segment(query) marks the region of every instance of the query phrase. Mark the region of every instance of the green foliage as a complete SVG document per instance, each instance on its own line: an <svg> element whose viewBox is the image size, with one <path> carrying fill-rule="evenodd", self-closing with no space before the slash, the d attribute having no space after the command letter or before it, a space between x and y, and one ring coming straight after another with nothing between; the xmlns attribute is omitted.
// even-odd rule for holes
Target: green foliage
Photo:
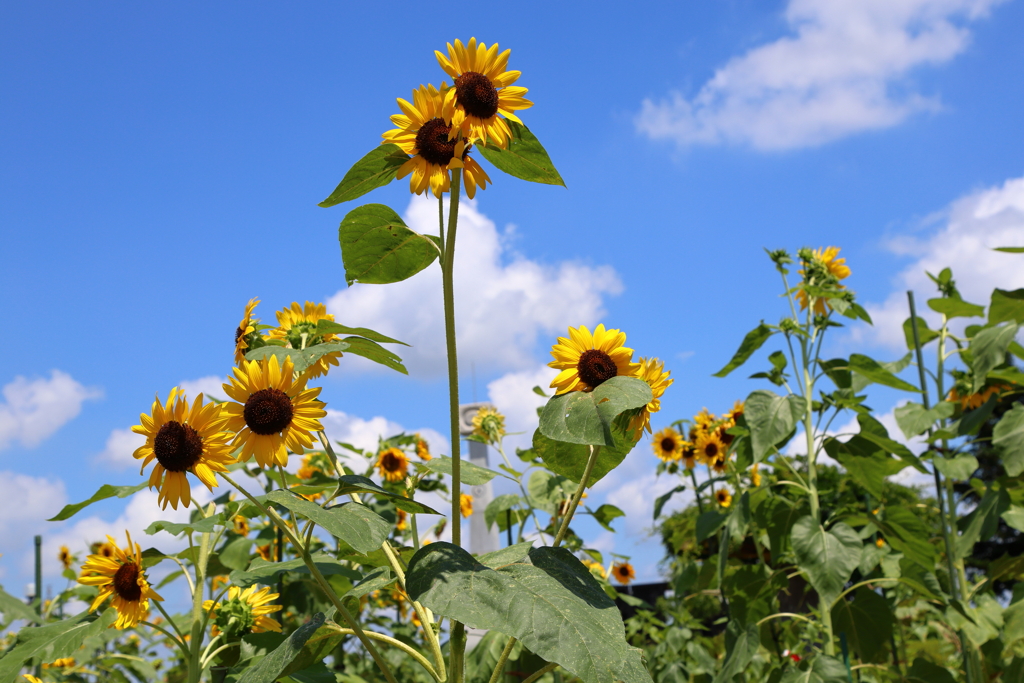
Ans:
<svg viewBox="0 0 1024 683"><path fill-rule="evenodd" d="M96 502L113 497L124 498L129 496L147 487L148 483L144 483L133 486L119 486L105 485L101 486L93 496L86 500L81 502L64 506L60 512L55 516L47 521L60 521L68 519L84 508Z"/></svg>
<svg viewBox="0 0 1024 683"><path fill-rule="evenodd" d="M617 447L612 423L625 411L641 408L653 399L650 386L642 380L633 377L617 376L607 380L590 392L574 391L552 397L541 411L539 431L549 439L576 444Z"/></svg>
<svg viewBox="0 0 1024 683"><path fill-rule="evenodd" d="M84 612L70 618L36 627L26 627L19 630L13 646L0 659L0 680L14 681L25 663L34 659L39 662L51 662L59 658L75 656L78 650L87 639L96 636L112 625L116 617L114 609L107 609L100 615Z"/></svg>
<svg viewBox="0 0 1024 683"><path fill-rule="evenodd" d="M809 581L817 592L825 608L833 604L859 564L862 550L862 542L855 532L847 524L840 523L827 530L809 515L796 521L793 526L792 535L792 543L799 567L806 573Z"/></svg>
<svg viewBox="0 0 1024 683"><path fill-rule="evenodd" d="M550 471L576 481L581 481L590 452L590 446L582 444L556 440L545 436L539 428L534 432L532 449ZM619 465L633 448L635 443L620 424L612 423L611 433L616 445L601 447L590 477L588 486L592 486ZM577 395L582 392L572 392Z"/></svg>
<svg viewBox="0 0 1024 683"><path fill-rule="evenodd" d="M438 248L432 240L409 229L398 214L388 207L380 204L369 204L357 208L348 213L341 223L338 234L342 252L346 281L350 286L356 282L371 284L386 284L408 279L428 266L438 257Z"/></svg>
<svg viewBox="0 0 1024 683"><path fill-rule="evenodd" d="M476 150L498 169L514 177L527 181L545 184L566 186L546 151L534 134L525 126L514 121L507 121L512 133L507 150L494 145L478 146Z"/></svg>
<svg viewBox="0 0 1024 683"><path fill-rule="evenodd" d="M319 206L326 208L355 199L379 187L383 187L392 181L401 167L410 157L394 144L384 144L375 148L353 165L330 196L321 202Z"/></svg>
<svg viewBox="0 0 1024 683"><path fill-rule="evenodd" d="M364 553L372 551L379 547L391 530L391 525L367 507L356 503L346 503L336 507L325 509L288 491L277 490L266 495L269 501L280 505L295 513L312 521L335 537L343 541L356 550Z"/></svg>
<svg viewBox="0 0 1024 683"><path fill-rule="evenodd" d="M504 476L497 472L463 460L460 464L460 478L461 482L472 486L485 484L490 481L496 476ZM420 465L432 472L452 476L453 472L452 459L446 456L438 456Z"/></svg>
<svg viewBox="0 0 1024 683"><path fill-rule="evenodd" d="M739 348L729 362L723 368L713 375L716 377L725 377L735 369L743 365L750 357L755 352L777 331L763 322L746 335Z"/></svg>
<svg viewBox="0 0 1024 683"><path fill-rule="evenodd" d="M239 683L273 683L285 674L287 668L301 653L306 643L315 632L324 624L325 618L324 613L315 613L309 621L291 634L273 651L261 659L253 666L247 668L239 679Z"/></svg>
<svg viewBox="0 0 1024 683"><path fill-rule="evenodd" d="M750 394L744 403L745 407L744 417L750 433L754 462L760 462L778 445L790 437L806 408L806 404L803 398L791 394L783 397L766 390L759 390Z"/></svg>

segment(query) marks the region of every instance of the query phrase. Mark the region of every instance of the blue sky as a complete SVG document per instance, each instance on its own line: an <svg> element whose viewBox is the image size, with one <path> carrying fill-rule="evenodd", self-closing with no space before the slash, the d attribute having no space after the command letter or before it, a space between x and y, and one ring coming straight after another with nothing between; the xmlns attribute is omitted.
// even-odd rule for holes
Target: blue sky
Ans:
<svg viewBox="0 0 1024 683"><path fill-rule="evenodd" d="M106 483L137 483L127 430L157 394L183 382L205 389L230 370L232 336L246 300L258 295L264 320L291 301L326 301L343 324L375 327L409 342L410 377L383 374L349 358L324 383L334 438L362 438L395 428L445 430L439 305L424 294L437 279L436 269L395 287L345 286L335 229L349 206L317 208L353 162L377 144L399 97L445 76L432 56L446 41L473 36L513 50L510 64L536 104L522 119L542 139L568 187L528 185L493 170L494 183L467 208L459 236L463 399L494 400L519 429L530 429L531 386L543 380L548 347L570 325L604 323L624 329L638 354L662 357L675 378L655 427L706 407L720 412L758 386L740 371L726 380L712 379L748 329L782 316L776 277L761 248L839 245L854 272L848 284L876 316L876 330L847 330L835 336L834 351L864 350L886 360L899 356L904 289L930 296L922 270L953 265L967 296L984 304L991 287L1024 287L1017 262L985 249L1024 241L1024 78L1024 4L1019 0L910 0L869 2L731 0L714 3L666 3L628 14L612 3L589 3L585 11L544 3L476 6L470 18L395 2L386 11L335 3L108 4L5 3L0 33L1 217L5 259L0 274L0 315L11 343L0 369L0 548L0 579L13 591L27 580L31 534L82 546L102 533L167 517L146 497L100 505L62 526L40 521ZM643 442L599 496L630 510L614 550L641 560L641 577L655 578L660 550L642 538L653 494L674 484L653 479L653 459ZM433 202L412 202L403 181L363 198L387 204L428 228ZM584 533L609 550L613 541L584 524ZM879 393L874 405L889 411L899 397Z"/></svg>

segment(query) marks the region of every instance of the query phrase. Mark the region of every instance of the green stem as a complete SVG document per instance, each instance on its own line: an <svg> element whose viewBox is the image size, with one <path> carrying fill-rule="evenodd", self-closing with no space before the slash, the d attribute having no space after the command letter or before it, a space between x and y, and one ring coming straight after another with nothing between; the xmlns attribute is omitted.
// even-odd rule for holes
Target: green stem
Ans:
<svg viewBox="0 0 1024 683"><path fill-rule="evenodd" d="M553 662L548 664L524 680L522 683L533 683L544 675L552 671L560 665Z"/></svg>
<svg viewBox="0 0 1024 683"><path fill-rule="evenodd" d="M694 487L694 492L700 515L704 512L702 501L700 496L698 483L696 478L694 469L689 469L690 476Z"/></svg>
<svg viewBox="0 0 1024 683"><path fill-rule="evenodd" d="M205 580L210 548L210 532L204 532L201 537L198 558L195 565L196 574L193 595L192 625L191 632L188 677L189 683L199 683L202 670L200 659L202 648L204 615L202 607L205 589ZM210 516L215 511L215 504L210 502L209 511L203 516Z"/></svg>
<svg viewBox="0 0 1024 683"><path fill-rule="evenodd" d="M559 547L568 531L569 524L585 491L602 446L590 445L590 454L581 480L571 500L569 508L564 517L560 528L553 543L553 547Z"/></svg>
<svg viewBox="0 0 1024 683"><path fill-rule="evenodd" d="M147 621L141 621L140 624L147 626L163 634L168 638L176 645L177 645L184 657L186 662L190 660L191 656L189 649L185 647L184 643L168 631L157 625Z"/></svg>
<svg viewBox="0 0 1024 683"><path fill-rule="evenodd" d="M444 679L433 667L427 659L420 653L408 645L388 635L364 630L363 633L367 638L391 645L401 650L412 657L439 683L443 683ZM356 634L353 629L336 626L331 626L332 630L340 634L351 635Z"/></svg>
<svg viewBox="0 0 1024 683"><path fill-rule="evenodd" d="M501 654L490 678L489 683L497 683L503 671L505 665L515 644L516 640L514 638L510 638L506 644Z"/></svg>

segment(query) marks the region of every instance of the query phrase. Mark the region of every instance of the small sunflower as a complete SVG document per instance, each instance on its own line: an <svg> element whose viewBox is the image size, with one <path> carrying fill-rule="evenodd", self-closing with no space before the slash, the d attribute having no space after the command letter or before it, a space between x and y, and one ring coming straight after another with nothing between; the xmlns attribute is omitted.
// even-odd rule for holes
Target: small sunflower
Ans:
<svg viewBox="0 0 1024 683"><path fill-rule="evenodd" d="M692 470L696 467L697 458L695 449L692 443L688 442L684 442L684 447L682 453L682 461L686 470Z"/></svg>
<svg viewBox="0 0 1024 683"><path fill-rule="evenodd" d="M674 380L669 378L670 371L664 371L664 363L656 358L646 359L640 358L641 367L638 376L646 382L651 388L653 397L630 422L629 428L634 439L639 439L644 430L651 434L650 419L651 414L660 412L660 398L668 387L673 384Z"/></svg>
<svg viewBox="0 0 1024 683"><path fill-rule="evenodd" d="M388 482L397 482L405 479L408 473L409 458L400 448L392 447L379 452L377 467L383 479Z"/></svg>
<svg viewBox="0 0 1024 683"><path fill-rule="evenodd" d="M262 560L269 562L273 561L273 547L269 544L264 545L257 545L257 552Z"/></svg>
<svg viewBox="0 0 1024 683"><path fill-rule="evenodd" d="M591 559L583 559L582 562L592 574L602 579L607 579L607 572L601 564Z"/></svg>
<svg viewBox="0 0 1024 683"><path fill-rule="evenodd" d="M58 555L58 559L65 570L70 569L74 561L74 556L66 545L61 545Z"/></svg>
<svg viewBox="0 0 1024 683"><path fill-rule="evenodd" d="M710 465L713 470L716 474L724 474L727 470L727 460L726 453L723 451Z"/></svg>
<svg viewBox="0 0 1024 683"><path fill-rule="evenodd" d="M325 304L306 301L302 307L295 301L290 306L276 312L278 327L268 331L268 338L285 342L293 349L303 349L319 344L337 341L338 337L332 333L317 335L315 331L320 320L334 322L334 315L327 313ZM331 366L339 366L338 359L343 354L339 351L326 354L304 372L310 379L326 375Z"/></svg>
<svg viewBox="0 0 1024 683"><path fill-rule="evenodd" d="M687 442L683 438L681 434L672 427L667 427L652 436L652 446L654 453L658 458L666 463L679 460L682 456L684 448Z"/></svg>
<svg viewBox="0 0 1024 683"><path fill-rule="evenodd" d="M40 679L33 675L27 674L22 674L23 678L29 683L45 683Z"/></svg>
<svg viewBox="0 0 1024 683"><path fill-rule="evenodd" d="M637 377L642 364L632 362L633 349L623 346L627 336L618 329L606 330L603 324L598 324L592 335L587 327L569 328L569 338L559 337L551 352L555 360L547 365L561 371L549 385L556 390L556 395L574 391L591 391L602 383L616 376Z"/></svg>
<svg viewBox="0 0 1024 683"><path fill-rule="evenodd" d="M875 540L876 547L880 548L884 548L886 544L885 540L881 537L880 536Z"/></svg>
<svg viewBox="0 0 1024 683"><path fill-rule="evenodd" d="M744 415L745 405L743 401L735 400L734 405L732 410L726 413L724 417L734 423L738 422L738 418Z"/></svg>
<svg viewBox="0 0 1024 683"><path fill-rule="evenodd" d="M152 406L150 414L140 414L141 425L132 426L132 431L146 437L146 442L134 452L133 457L142 461L142 470L155 459L156 463L150 476L149 487L159 489L158 501L165 510L168 503L176 510L180 501L187 508L191 501L190 485L186 473L191 472L210 490L218 485L215 473L227 471L227 465L234 462L230 442L231 434L223 429L227 418L220 405L203 403L203 395L199 394L191 405L178 389L174 387L163 405L157 397Z"/></svg>
<svg viewBox="0 0 1024 683"><path fill-rule="evenodd" d="M959 403L963 412L975 410L988 401L991 396L996 395L1006 387L1000 385L991 385L976 393L971 393L969 389L963 390L963 388L958 386L954 386L947 395L947 402Z"/></svg>
<svg viewBox="0 0 1024 683"><path fill-rule="evenodd" d="M839 284L839 280L849 277L851 273L850 268L845 265L846 258L837 258L840 248L829 246L829 247L816 249L813 253L814 262L808 269L810 273L803 270L797 271L805 277L805 282L813 276L814 271L822 272L825 276L825 282L813 282L817 285L829 284L828 279L839 289L844 289L843 285ZM814 302L814 313L824 315L827 309L831 308L824 299L816 298ZM808 307L808 296L806 290L801 289L795 294L802 311Z"/></svg>
<svg viewBox="0 0 1024 683"><path fill-rule="evenodd" d="M698 414L694 416L693 420L694 424L698 431L709 431L712 425L718 421L717 417L705 407Z"/></svg>
<svg viewBox="0 0 1024 683"><path fill-rule="evenodd" d="M88 556L82 568L78 583L99 588L99 593L89 609L94 612L108 597L113 597L112 603L119 616L113 625L119 630L135 626L139 621L144 619L149 609L149 600L164 600L150 586L146 578L142 563L141 548L137 543L133 544L126 530L127 548L123 550L117 546L113 538L108 536L108 540L115 552L111 559L98 554Z"/></svg>
<svg viewBox="0 0 1024 683"><path fill-rule="evenodd" d="M240 536L247 536L250 532L250 528L247 517L241 515L236 515L233 519L233 531Z"/></svg>
<svg viewBox="0 0 1024 683"><path fill-rule="evenodd" d="M432 456L430 452L428 443L418 434L416 436L416 455L424 461L428 461L432 459Z"/></svg>
<svg viewBox="0 0 1024 683"><path fill-rule="evenodd" d="M227 585L230 580L230 576L221 574L223 575L216 575L212 577L211 586L211 591L215 593L223 586Z"/></svg>
<svg viewBox="0 0 1024 683"><path fill-rule="evenodd" d="M460 494L460 513L463 518L469 518L473 513L473 503L474 499L472 495L466 494Z"/></svg>
<svg viewBox="0 0 1024 683"><path fill-rule="evenodd" d="M212 621L211 635L215 637L223 632L228 638L237 638L248 633L281 632L281 623L266 615L282 610L282 606L266 604L280 597L278 593L270 593L270 587L264 587L257 591L257 586L253 585L243 591L239 586L231 586L228 590L228 596L224 602L204 601L203 609L211 613Z"/></svg>
<svg viewBox="0 0 1024 683"><path fill-rule="evenodd" d="M501 440L505 434L504 416L495 409L488 407L484 407L479 409L473 417L472 422L474 428L473 435L484 438L487 442L493 444Z"/></svg>
<svg viewBox="0 0 1024 683"><path fill-rule="evenodd" d="M469 146L465 139L457 138L458 129L450 123L455 113L454 98L446 99L449 93L456 93L443 82L439 91L433 85L421 86L413 92L413 103L398 97L397 102L402 113L391 116L391 121L397 128L383 133L383 144L394 143L412 157L399 168L396 177L401 179L410 174L410 191L420 195L428 189L437 197L450 190L451 170L462 168L466 193L472 200L478 186L483 190L491 180L484 169L469 156Z"/></svg>
<svg viewBox="0 0 1024 683"><path fill-rule="evenodd" d="M116 544L109 542L97 542L90 545L90 554L95 554L107 558L114 558L116 555Z"/></svg>
<svg viewBox="0 0 1024 683"><path fill-rule="evenodd" d="M756 488L761 486L762 478L758 471L759 467L759 464L754 464L750 471L751 481L752 485Z"/></svg>
<svg viewBox="0 0 1024 683"><path fill-rule="evenodd" d="M615 562L612 567L612 575L619 584L627 585L635 579L635 571L632 565L628 562Z"/></svg>
<svg viewBox="0 0 1024 683"><path fill-rule="evenodd" d="M227 417L226 428L237 433L231 447L241 447L240 461L247 461L254 456L261 467L287 464L288 451L299 454L312 447L312 434L324 429L318 419L326 416L323 403L315 399L322 389L306 389L306 376L295 378L292 361L288 358L280 366L276 355L256 361L247 361L235 368L229 384L223 384L225 392L234 401L222 404Z"/></svg>
<svg viewBox="0 0 1024 683"><path fill-rule="evenodd" d="M252 314L256 306L260 302L258 298L253 298L248 303L245 308L244 314L235 332L235 345L234 360L236 364L240 364L244 359L246 351L251 347L251 336L256 332L255 326L260 320L252 318Z"/></svg>
<svg viewBox="0 0 1024 683"><path fill-rule="evenodd" d="M712 466L720 460L724 460L726 448L717 432L706 432L699 435L695 445L697 457L700 461L710 466Z"/></svg>
<svg viewBox="0 0 1024 683"><path fill-rule="evenodd" d="M76 665L76 660L72 657L67 657L65 658L60 658L50 663L42 663L42 669L59 668L74 668Z"/></svg>
<svg viewBox="0 0 1024 683"><path fill-rule="evenodd" d="M487 144L489 140L506 149L512 131L504 119L522 123L513 112L531 107L533 103L524 98L527 88L512 86L522 72L505 70L512 50L499 53L498 43L488 46L472 37L465 47L459 40L447 44L447 55L434 51L442 69L454 79L454 86L445 95L445 107L453 107L452 125L463 132L464 137Z"/></svg>
<svg viewBox="0 0 1024 683"><path fill-rule="evenodd" d="M400 532L405 531L408 527L407 514L404 510L398 509L396 511L396 531Z"/></svg>
<svg viewBox="0 0 1024 683"><path fill-rule="evenodd" d="M731 504L732 500L732 496L727 489L719 489L714 494L715 499L720 506L727 509Z"/></svg>

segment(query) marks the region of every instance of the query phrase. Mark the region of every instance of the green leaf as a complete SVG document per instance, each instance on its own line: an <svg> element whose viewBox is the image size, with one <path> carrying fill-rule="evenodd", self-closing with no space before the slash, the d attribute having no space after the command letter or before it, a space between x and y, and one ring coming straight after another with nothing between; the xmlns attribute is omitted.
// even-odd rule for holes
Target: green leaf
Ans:
<svg viewBox="0 0 1024 683"><path fill-rule="evenodd" d="M407 346L411 346L406 343L382 334L368 328L363 328L359 327L355 328L345 326L330 320L322 319L317 322L315 334L321 336L328 334L345 335L352 335L362 337L380 343L392 343Z"/></svg>
<svg viewBox="0 0 1024 683"><path fill-rule="evenodd" d="M740 495L734 497L728 513L728 528L732 539L740 539L745 538L747 527L751 519L750 502L750 491L745 491Z"/></svg>
<svg viewBox="0 0 1024 683"><path fill-rule="evenodd" d="M773 497L766 500L757 506L754 512L754 519L758 526L767 530L773 563L778 563L783 555L792 549L790 541L793 527L796 521L807 514L807 506L802 501L798 504L794 505L782 497Z"/></svg>
<svg viewBox="0 0 1024 683"><path fill-rule="evenodd" d="M506 530L501 524L507 516L506 513L517 506L526 502L521 496L514 494L504 494L496 497L488 504L484 512L484 518L489 530L495 523L499 523L499 530ZM518 515L514 514L514 523L518 521Z"/></svg>
<svg viewBox="0 0 1024 683"><path fill-rule="evenodd" d="M1024 289L1009 291L996 288L992 293L988 321L989 325L996 325L1003 322L1013 321L1018 324L1024 323Z"/></svg>
<svg viewBox="0 0 1024 683"><path fill-rule="evenodd" d="M831 437L826 439L824 446L827 453L841 464L852 478L876 498L884 498L884 484L886 478L901 471L907 466L906 462L892 458L874 444L858 435L844 443Z"/></svg>
<svg viewBox="0 0 1024 683"><path fill-rule="evenodd" d="M427 237L410 230L393 210L381 204L369 204L357 208L347 214L339 228L339 240L341 245L346 281L350 286L357 281L368 284L384 284L402 281L411 277L431 264L439 256L435 244Z"/></svg>
<svg viewBox="0 0 1024 683"><path fill-rule="evenodd" d="M1009 476L1015 477L1024 472L1024 405L1018 404L1004 414L993 430L993 436L992 443L1000 455L1004 467Z"/></svg>
<svg viewBox="0 0 1024 683"><path fill-rule="evenodd" d="M851 371L871 382L897 389L918 393L920 389L899 378L878 362L867 356L859 354L850 354L849 365Z"/></svg>
<svg viewBox="0 0 1024 683"><path fill-rule="evenodd" d="M268 494L267 499L292 511L316 523L337 538L343 540L358 552L367 553L379 547L390 533L392 525L367 507L356 503L347 503L327 510L288 491L279 489Z"/></svg>
<svg viewBox="0 0 1024 683"><path fill-rule="evenodd" d="M495 145L478 146L474 149L498 169L514 177L532 182L566 186L543 146L527 127L514 121L508 120L512 135L509 141L508 149L502 149Z"/></svg>
<svg viewBox="0 0 1024 683"><path fill-rule="evenodd" d="M945 458L937 454L933 457L932 462L933 466L940 471L941 474L947 478L959 481L967 481L978 468L979 464L976 457L967 453L963 453L951 458Z"/></svg>
<svg viewBox="0 0 1024 683"><path fill-rule="evenodd" d="M620 517L624 517L625 513L619 508L613 505L607 504L602 504L598 509L593 512L594 519L604 528L609 531L614 532L615 530L610 526L610 522L614 519Z"/></svg>
<svg viewBox="0 0 1024 683"><path fill-rule="evenodd" d="M546 436L539 429L534 432L532 449L550 470L577 482L582 479L590 453L590 446L551 439ZM612 433L616 446L602 446L588 481L588 488L595 484L621 463L636 443L627 435L625 429L617 424L613 424Z"/></svg>
<svg viewBox="0 0 1024 683"><path fill-rule="evenodd" d="M673 495L686 489L685 485L679 485L677 486L661 496L655 499L653 517L655 520L659 517L664 506Z"/></svg>
<svg viewBox="0 0 1024 683"><path fill-rule="evenodd" d="M946 603L942 589L933 571L926 568L906 557L899 559L900 581L910 586L928 599Z"/></svg>
<svg viewBox="0 0 1024 683"><path fill-rule="evenodd" d="M906 679L907 683L956 683L956 679L949 671L949 670L919 656L914 661L912 666L907 670Z"/></svg>
<svg viewBox="0 0 1024 683"><path fill-rule="evenodd" d="M398 355L384 348L375 342L361 337L351 336L343 339L342 343L348 344L348 352L360 356L406 375L409 374Z"/></svg>
<svg viewBox="0 0 1024 683"><path fill-rule="evenodd" d="M760 462L773 448L790 434L803 416L806 408L806 403L803 398L792 395L781 397L768 390L757 390L750 394L745 401L744 416L751 435L751 443L755 462Z"/></svg>
<svg viewBox="0 0 1024 683"><path fill-rule="evenodd" d="M244 570L249 564L253 540L246 537L239 537L230 541L218 554L219 561L226 567L233 570Z"/></svg>
<svg viewBox="0 0 1024 683"><path fill-rule="evenodd" d="M436 613L462 622L472 628L493 629L520 639L524 646L547 661L556 662L586 683L633 683L650 682L650 677L640 662L637 652L626 644L622 620L615 605L586 567L565 548L531 548L520 560L493 568L485 566L464 550L449 543L437 542L420 549L411 560L407 574L407 590L411 598L420 601Z"/></svg>
<svg viewBox="0 0 1024 683"><path fill-rule="evenodd" d="M886 508L884 521L873 514L869 514L870 519L882 532L887 542L896 550L903 553L906 557L929 571L935 567L936 548L928 541L933 535L933 530L929 528L919 516L906 507L894 506Z"/></svg>
<svg viewBox="0 0 1024 683"><path fill-rule="evenodd" d="M910 466L914 467L919 471L926 474L931 473L922 464L919 458L915 455L904 445L889 438L887 429L879 421L867 414L861 413L856 417L861 429L856 438L863 439L876 445L885 452L896 456Z"/></svg>
<svg viewBox="0 0 1024 683"><path fill-rule="evenodd" d="M739 620L732 620L728 624L726 632L726 639L729 644L723 665L713 680L713 683L730 683L736 675L740 674L747 668L760 646L760 629L756 624L742 625Z"/></svg>
<svg viewBox="0 0 1024 683"><path fill-rule="evenodd" d="M336 188L328 198L318 204L322 207L327 208L359 197L378 187L382 187L392 182L401 166L411 158L394 143L377 146L353 165Z"/></svg>
<svg viewBox="0 0 1024 683"><path fill-rule="evenodd" d="M182 534L183 532L202 533L212 532L218 525L224 525L224 519L222 514L217 514L210 517L198 519L192 522L184 523L177 523L161 520L152 523L144 530L146 534L151 535L163 531L170 533L176 536Z"/></svg>
<svg viewBox="0 0 1024 683"><path fill-rule="evenodd" d="M535 508L540 509L553 515L557 514L560 505L574 493L577 485L566 477L561 475L555 475L545 469L536 469L532 473L527 484L527 492L530 505Z"/></svg>
<svg viewBox="0 0 1024 683"><path fill-rule="evenodd" d="M122 486L102 485L92 497L84 501L78 503L66 505L56 516L47 521L60 521L68 519L84 508L96 502L113 497L124 498L133 494L147 487L149 483L144 483L134 486Z"/></svg>
<svg viewBox="0 0 1024 683"><path fill-rule="evenodd" d="M839 523L827 530L809 515L800 519L794 524L792 532L792 545L797 558L797 564L807 575L809 581L818 593L823 606L831 606L859 564L863 544L857 534L847 524Z"/></svg>
<svg viewBox="0 0 1024 683"><path fill-rule="evenodd" d="M808 663L801 663L800 667L789 668L778 683L848 683L847 670L842 661L834 657L819 654L814 660Z"/></svg>
<svg viewBox="0 0 1024 683"><path fill-rule="evenodd" d="M837 602L832 611L833 632L837 637L845 632L850 645L864 662L879 662L879 656L883 655L893 632L893 611L884 597L865 586L859 588L850 596Z"/></svg>
<svg viewBox="0 0 1024 683"><path fill-rule="evenodd" d="M933 310L950 318L961 317L982 317L984 314L984 307L966 302L958 298L937 298L928 300L927 304Z"/></svg>
<svg viewBox="0 0 1024 683"><path fill-rule="evenodd" d="M908 403L895 409L894 415L901 430L908 439L921 434L934 426L938 420L950 418L954 413L956 406L952 402L943 401L929 410L925 409L923 405L916 403Z"/></svg>
<svg viewBox="0 0 1024 683"><path fill-rule="evenodd" d="M369 493L387 497L394 503L397 508L410 513L440 515L441 513L428 506L381 487L370 479L359 475L343 475L338 480L338 495L347 495L353 493Z"/></svg>
<svg viewBox="0 0 1024 683"><path fill-rule="evenodd" d="M112 625L117 616L116 610L108 607L100 616L86 611L70 618L37 627L24 627L18 631L14 643L0 659L0 681L15 681L25 663L32 659L42 662L52 662L59 658L74 656L85 640L99 635Z"/></svg>
<svg viewBox="0 0 1024 683"><path fill-rule="evenodd" d="M294 349L277 346L265 346L254 349L245 354L245 358L250 361L259 360L273 356L278 358L279 365L283 366L285 358L290 358L296 372L302 372L328 354L338 352L343 352L349 349L349 344L345 342L328 342L311 346L304 349Z"/></svg>
<svg viewBox="0 0 1024 683"><path fill-rule="evenodd" d="M1024 507L1017 505L1011 505L1010 508L1001 515L1003 520L1011 527L1019 531L1024 531Z"/></svg>
<svg viewBox="0 0 1024 683"><path fill-rule="evenodd" d="M3 616L3 623L9 624L16 620L24 620L30 623L38 623L40 618L32 607L26 604L21 600L0 589L0 612Z"/></svg>
<svg viewBox="0 0 1024 683"><path fill-rule="evenodd" d="M991 395L982 405L975 409L966 411L958 422L956 431L958 436L964 436L976 434L980 429L990 418L999 400L998 395Z"/></svg>
<svg viewBox="0 0 1024 683"><path fill-rule="evenodd" d="M296 630L272 652L261 659L254 666L247 668L239 679L239 683L273 683L281 677L286 669L301 653L305 644L316 631L324 624L325 618L323 613L317 612L311 619Z"/></svg>
<svg viewBox="0 0 1024 683"><path fill-rule="evenodd" d="M709 510L699 515L696 524L696 539L697 543L701 543L708 538L715 534L729 519L729 515L715 510Z"/></svg>
<svg viewBox="0 0 1024 683"><path fill-rule="evenodd" d="M502 549L481 555L477 558L478 562L489 568L496 569L502 566L523 560L528 557L529 553L533 546L533 542L527 541L502 548Z"/></svg>
<svg viewBox="0 0 1024 683"><path fill-rule="evenodd" d="M616 442L612 433L612 423L618 415L626 411L643 407L654 398L650 386L637 377L616 376L606 381L590 392L574 391L552 397L541 411L539 429L547 438L570 443L616 447Z"/></svg>
<svg viewBox="0 0 1024 683"><path fill-rule="evenodd" d="M750 357L755 352L777 331L761 322L758 327L747 333L738 349L730 361L720 370L712 376L717 377L725 377L735 369L743 365Z"/></svg>
<svg viewBox="0 0 1024 683"><path fill-rule="evenodd" d="M380 590L392 584L397 578L391 574L390 568L381 566L374 569L360 582L342 596L346 598L360 598L377 590Z"/></svg>
<svg viewBox="0 0 1024 683"><path fill-rule="evenodd" d="M930 329L923 318L916 317L919 341L922 348L931 341L939 337L939 333ZM915 349L913 333L913 324L914 318L908 317L903 324L903 329L907 347L910 351Z"/></svg>
<svg viewBox="0 0 1024 683"><path fill-rule="evenodd" d="M496 476L505 476L495 471L475 465L464 459L460 463L460 481L471 486L482 485L490 481ZM420 464L433 472L452 476L452 458L445 456L440 456Z"/></svg>
<svg viewBox="0 0 1024 683"><path fill-rule="evenodd" d="M282 562L270 562L257 558L251 564L246 571L233 571L230 575L231 584L244 588L254 584L273 585L279 575L288 572L307 575L311 572L301 559ZM316 554L310 558L324 576L339 574L354 581L358 580L362 577L360 573L340 563L337 559L325 554Z"/></svg>
<svg viewBox="0 0 1024 683"><path fill-rule="evenodd" d="M1018 331L1018 325L1015 323L999 326L986 328L977 333L971 340L969 350L973 360L971 364L973 372L973 386L972 391L976 393L984 386L987 379L988 372L1006 361L1006 355L1009 345L1014 339Z"/></svg>
<svg viewBox="0 0 1024 683"><path fill-rule="evenodd" d="M975 543L987 540L997 531L999 517L1010 507L1010 499L1008 493L1003 489L996 490L990 488L981 499L976 508L967 515L956 522L963 533L956 540L956 554L958 558L972 556Z"/></svg>

